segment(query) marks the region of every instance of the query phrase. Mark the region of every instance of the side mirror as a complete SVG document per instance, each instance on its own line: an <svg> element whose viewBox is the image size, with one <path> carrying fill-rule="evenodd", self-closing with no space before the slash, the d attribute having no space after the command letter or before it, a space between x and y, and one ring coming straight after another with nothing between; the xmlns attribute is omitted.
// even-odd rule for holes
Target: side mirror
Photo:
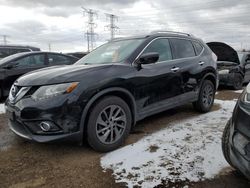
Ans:
<svg viewBox="0 0 250 188"><path fill-rule="evenodd" d="M136 66L138 70L142 69L141 65L144 64L150 64L155 63L157 62L159 58L159 54L154 52L150 52L150 53L143 54L136 63L137 66Z"/></svg>
<svg viewBox="0 0 250 188"><path fill-rule="evenodd" d="M150 53L143 54L139 59L138 65L139 64L150 64L155 63L157 62L159 58L159 54L154 52L150 52Z"/></svg>
<svg viewBox="0 0 250 188"><path fill-rule="evenodd" d="M13 64L8 64L2 67L5 69L8 69L9 70L15 67Z"/></svg>

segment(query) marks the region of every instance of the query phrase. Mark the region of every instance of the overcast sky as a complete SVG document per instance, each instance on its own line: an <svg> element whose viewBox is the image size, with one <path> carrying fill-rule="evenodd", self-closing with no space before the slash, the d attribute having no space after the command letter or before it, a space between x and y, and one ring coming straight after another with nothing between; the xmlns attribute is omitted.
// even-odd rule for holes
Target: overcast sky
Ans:
<svg viewBox="0 0 250 188"><path fill-rule="evenodd" d="M110 13L118 16L118 20L116 24L119 28L116 33L116 37L148 33L154 30L165 30L185 32L191 33L205 41L222 41L228 43L237 49L246 48L250 49L250 15L249 17L250 4L250 0L157 0L105 0L22 0L0 0L0 35L8 35L7 39L9 44L32 45L48 51L50 42L52 51L66 52L75 51L86 51L87 45L85 34L87 27L86 23L88 19L83 13L81 7L96 10L98 15L95 18L96 27L94 31L98 34L95 45L97 46L105 42L110 39L110 32L104 27L110 23L104 13ZM3 43L3 37L0 36L0 43Z"/></svg>

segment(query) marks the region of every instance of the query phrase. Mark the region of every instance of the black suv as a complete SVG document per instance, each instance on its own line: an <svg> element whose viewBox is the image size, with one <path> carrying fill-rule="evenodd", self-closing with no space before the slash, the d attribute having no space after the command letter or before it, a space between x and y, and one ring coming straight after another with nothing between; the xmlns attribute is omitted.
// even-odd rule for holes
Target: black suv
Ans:
<svg viewBox="0 0 250 188"><path fill-rule="evenodd" d="M200 40L188 34L169 32L158 32L144 36L116 39L98 48L71 66L54 67L32 72L19 78L13 85L6 103L6 107L10 128L19 136L39 142L45 142L66 139L72 139L82 142L84 137L88 142L96 151L110 151L120 146L136 122L148 116L191 102L198 111L207 112L211 109L218 84L216 65L217 58L206 44Z"/></svg>

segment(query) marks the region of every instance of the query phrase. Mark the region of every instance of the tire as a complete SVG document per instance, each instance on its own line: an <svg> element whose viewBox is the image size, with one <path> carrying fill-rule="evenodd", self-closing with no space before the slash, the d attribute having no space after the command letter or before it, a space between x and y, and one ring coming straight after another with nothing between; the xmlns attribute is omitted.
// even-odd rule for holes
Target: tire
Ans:
<svg viewBox="0 0 250 188"><path fill-rule="evenodd" d="M244 79L242 75L238 74L235 74L233 82L233 89L236 90L241 90L243 86Z"/></svg>
<svg viewBox="0 0 250 188"><path fill-rule="evenodd" d="M99 100L93 107L90 111L90 114L87 126L87 139L90 146L95 150L101 152L107 152L116 149L123 144L125 139L129 133L131 128L132 118L130 109L126 102L120 98L115 96L108 96Z"/></svg>
<svg viewBox="0 0 250 188"><path fill-rule="evenodd" d="M205 113L210 111L213 105L215 96L215 87L213 83L209 80L204 80L200 89L199 96L197 101L193 103L194 109L200 112Z"/></svg>
<svg viewBox="0 0 250 188"><path fill-rule="evenodd" d="M227 123L224 129L222 137L222 148L223 154L227 162L232 166L233 166L231 161L230 158L229 142L230 130L231 118Z"/></svg>

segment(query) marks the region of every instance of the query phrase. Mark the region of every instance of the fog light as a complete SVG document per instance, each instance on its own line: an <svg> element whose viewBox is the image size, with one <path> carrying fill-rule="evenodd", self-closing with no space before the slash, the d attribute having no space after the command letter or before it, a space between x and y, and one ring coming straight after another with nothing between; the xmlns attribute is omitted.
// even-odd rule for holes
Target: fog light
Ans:
<svg viewBox="0 0 250 188"><path fill-rule="evenodd" d="M51 126L49 122L41 122L39 125L42 131L43 130L45 132L47 132L51 130Z"/></svg>

